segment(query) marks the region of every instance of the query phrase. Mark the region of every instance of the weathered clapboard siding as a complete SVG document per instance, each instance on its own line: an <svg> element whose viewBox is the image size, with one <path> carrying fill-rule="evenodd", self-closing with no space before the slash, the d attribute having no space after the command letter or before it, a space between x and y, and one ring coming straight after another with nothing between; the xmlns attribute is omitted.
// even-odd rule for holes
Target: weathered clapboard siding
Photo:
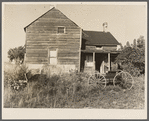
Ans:
<svg viewBox="0 0 149 121"><path fill-rule="evenodd" d="M67 38L72 39L74 38L75 39L79 39L80 38L79 34L58 34L60 35L54 34L48 35L44 35L38 34L40 35L36 34L34 35L27 35L27 37L25 38L30 39L41 38L39 39L43 38L48 39L48 38L53 39L69 39Z"/></svg>
<svg viewBox="0 0 149 121"><path fill-rule="evenodd" d="M78 26L73 22L69 19L62 13L58 10L54 8L39 18L31 24L26 28L26 63L33 64L44 64L48 63L49 58L48 55L48 51L52 51L57 49L57 64L62 65L75 65L77 69L78 67L79 69L79 59L80 37L80 27ZM61 26L65 27L65 33L61 34L58 34L58 27Z"/></svg>
<svg viewBox="0 0 149 121"><path fill-rule="evenodd" d="M27 49L26 52L27 54L26 55L27 57L28 53L44 53L44 54L48 53L47 50L48 49Z"/></svg>
<svg viewBox="0 0 149 121"><path fill-rule="evenodd" d="M47 54L46 54L40 53L42 54L34 53L28 53L27 57L47 57Z"/></svg>
<svg viewBox="0 0 149 121"><path fill-rule="evenodd" d="M57 27L59 26L54 26L51 25L47 26L40 27L36 26L30 26L27 30L26 32L28 33L33 32L39 31L44 32L53 32L53 31L57 32ZM67 31L70 32L74 31L75 32L79 30L80 28L79 27L71 26L67 26L66 31L67 33Z"/></svg>

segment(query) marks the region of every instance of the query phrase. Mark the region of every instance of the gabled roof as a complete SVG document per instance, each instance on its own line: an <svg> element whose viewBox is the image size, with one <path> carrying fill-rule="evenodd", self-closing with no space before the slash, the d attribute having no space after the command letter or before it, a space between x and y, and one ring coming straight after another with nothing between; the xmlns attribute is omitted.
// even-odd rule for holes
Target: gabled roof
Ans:
<svg viewBox="0 0 149 121"><path fill-rule="evenodd" d="M84 43L87 45L119 45L119 43L110 32L106 32L92 31L87 31L83 30L82 33L82 38L87 41ZM55 10L59 12L65 17L67 18L78 27L80 28L78 25L71 20L65 15L60 11L54 7L52 8L42 15L36 19L24 28L25 32L27 27L28 27L36 21L45 15L49 13L47 12L53 11L51 10Z"/></svg>
<svg viewBox="0 0 149 121"><path fill-rule="evenodd" d="M25 32L27 27L28 27L40 18L47 14L49 12L53 10L56 10L63 14L63 16L65 16L67 18L77 26L80 27L78 25L71 20L65 15L60 11L54 7L52 8L45 13L43 14L32 22L28 25L25 27L24 28Z"/></svg>
<svg viewBox="0 0 149 121"><path fill-rule="evenodd" d="M83 30L82 38L87 41L84 43L87 45L119 45L119 43L115 38L110 32L106 32L94 31L87 31Z"/></svg>

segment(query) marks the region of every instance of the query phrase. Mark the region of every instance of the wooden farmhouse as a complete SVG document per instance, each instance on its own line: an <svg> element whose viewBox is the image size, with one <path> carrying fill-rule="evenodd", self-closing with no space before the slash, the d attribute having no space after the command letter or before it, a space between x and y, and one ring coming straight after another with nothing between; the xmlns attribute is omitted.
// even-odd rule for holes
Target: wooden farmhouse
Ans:
<svg viewBox="0 0 149 121"><path fill-rule="evenodd" d="M24 29L26 33L26 45L25 64L31 69L41 69L44 65L55 66L55 67L60 69L65 72L67 72L72 69L76 69L79 71L84 71L86 72L96 70L100 72L100 73L104 73L107 71L112 70L117 66L113 63L115 58L118 55L117 46L119 43L114 37L111 33L106 31L107 27L107 22L103 23L103 31L86 31L81 28L71 20L62 13L62 12L55 8L53 8L41 16L24 28Z"/></svg>

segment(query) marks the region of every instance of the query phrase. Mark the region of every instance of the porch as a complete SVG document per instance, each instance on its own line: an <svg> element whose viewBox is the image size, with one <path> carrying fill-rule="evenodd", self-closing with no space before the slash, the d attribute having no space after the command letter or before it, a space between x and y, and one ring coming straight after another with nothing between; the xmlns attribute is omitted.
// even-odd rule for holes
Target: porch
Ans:
<svg viewBox="0 0 149 121"><path fill-rule="evenodd" d="M119 67L118 66L117 64L114 64L115 59L119 53L120 52L114 51L88 51L84 50L84 52L82 49L81 58L81 71L85 72L90 73L96 70L97 71L104 74L105 73L109 72L107 71L115 70Z"/></svg>

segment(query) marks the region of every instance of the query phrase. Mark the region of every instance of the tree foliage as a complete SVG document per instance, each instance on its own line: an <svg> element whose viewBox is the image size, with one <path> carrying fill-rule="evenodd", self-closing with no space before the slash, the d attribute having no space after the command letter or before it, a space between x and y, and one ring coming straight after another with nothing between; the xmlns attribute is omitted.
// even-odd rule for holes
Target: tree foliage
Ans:
<svg viewBox="0 0 149 121"><path fill-rule="evenodd" d="M140 36L137 40L137 47L141 48L145 48L145 41L144 36Z"/></svg>
<svg viewBox="0 0 149 121"><path fill-rule="evenodd" d="M123 46L121 42L120 44L120 48L119 49L120 51L123 50L124 47Z"/></svg>
<svg viewBox="0 0 149 121"><path fill-rule="evenodd" d="M134 40L134 42L132 46L128 46L128 41L126 45L126 46L122 51L116 58L115 62L119 64L120 65L122 69L127 71L134 76L138 76L143 73L145 72L145 41L143 36L141 36L137 39L137 43L135 46L136 40Z"/></svg>
<svg viewBox="0 0 149 121"><path fill-rule="evenodd" d="M133 44L133 48L137 48L136 38L135 40L134 38Z"/></svg>
<svg viewBox="0 0 149 121"><path fill-rule="evenodd" d="M130 44L128 40L126 43L126 47L130 47Z"/></svg>
<svg viewBox="0 0 149 121"><path fill-rule="evenodd" d="M15 64L22 64L24 60L25 48L25 46L18 46L20 47L10 48L8 52L8 57L11 62L14 60L15 62Z"/></svg>

